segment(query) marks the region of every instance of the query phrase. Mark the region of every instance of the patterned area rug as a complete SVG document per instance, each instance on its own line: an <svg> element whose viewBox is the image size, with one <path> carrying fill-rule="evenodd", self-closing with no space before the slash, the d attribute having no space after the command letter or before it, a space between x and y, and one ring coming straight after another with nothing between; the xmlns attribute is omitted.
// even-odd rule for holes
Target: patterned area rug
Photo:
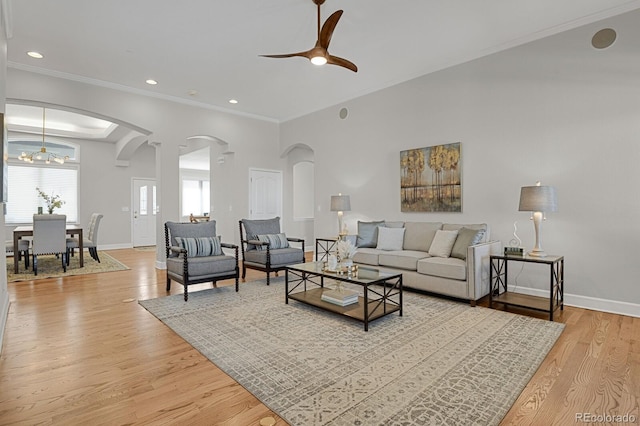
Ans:
<svg viewBox="0 0 640 426"><path fill-rule="evenodd" d="M61 260L53 255L42 256L38 256L38 275L34 276L31 259L29 269L25 271L24 257L20 263L18 274L14 274L14 258L7 258L7 282L24 281L28 281L47 278L89 274L110 272L124 270L128 270L128 267L103 251L99 251L100 263L92 259L88 252L85 252L84 259L84 266L80 268L78 253L70 258L70 264L67 268L67 273L63 272Z"/></svg>
<svg viewBox="0 0 640 426"><path fill-rule="evenodd" d="M193 292L185 304L181 294L138 302L172 329L281 417L293 425L497 425L513 404L563 330L563 324L546 321L408 292L404 296L404 316L390 315L372 322L368 332L364 332L361 323L290 300L289 305L285 305L283 276L272 281L268 288L262 280L241 285L237 294L231 286Z"/></svg>

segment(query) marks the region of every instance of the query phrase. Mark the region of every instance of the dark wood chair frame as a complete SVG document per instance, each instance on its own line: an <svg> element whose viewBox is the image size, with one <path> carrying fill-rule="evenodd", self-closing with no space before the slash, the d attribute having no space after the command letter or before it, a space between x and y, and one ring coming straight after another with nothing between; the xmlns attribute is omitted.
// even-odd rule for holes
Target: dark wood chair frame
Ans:
<svg viewBox="0 0 640 426"><path fill-rule="evenodd" d="M175 253L183 257L183 280L181 281L173 278L173 280L184 286L184 300L188 301L188 285L197 284L208 282L212 282L214 285L218 281L235 278L235 291L238 292L239 288L239 249L237 245L228 243L221 243L221 248L234 249L235 253L235 271L227 275L218 276L213 279L210 278L194 280L190 279L188 271L188 259L186 249L181 248L171 247L169 231L165 223L166 256L168 259L171 252ZM168 269L167 268L166 279L166 291L170 292L172 278L170 278Z"/></svg>
<svg viewBox="0 0 640 426"><path fill-rule="evenodd" d="M259 240L245 240L244 229L242 221L239 221L239 225L242 253L242 279L245 280L247 268L261 271L267 273L266 284L270 285L270 273L273 272L278 276L278 271L285 270L288 265L284 265L277 267L272 267L270 260L270 244ZM245 252L245 247L250 244L257 246L266 246L266 257L267 261L265 266L253 265L246 265L244 260ZM297 243L301 243L301 247L303 254L305 249L305 240L303 239L291 237L287 237L287 241ZM302 263L306 262L304 254Z"/></svg>

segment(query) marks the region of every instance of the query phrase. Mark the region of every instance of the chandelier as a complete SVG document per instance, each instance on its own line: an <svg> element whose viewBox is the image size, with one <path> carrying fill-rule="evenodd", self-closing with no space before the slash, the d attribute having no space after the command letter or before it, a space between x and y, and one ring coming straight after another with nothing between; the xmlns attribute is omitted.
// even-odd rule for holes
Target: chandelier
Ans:
<svg viewBox="0 0 640 426"><path fill-rule="evenodd" d="M22 160L28 163L34 163L34 159L37 160L43 160L45 164L49 164L53 161L59 164L64 164L65 161L68 160L69 156L60 156L52 152L48 152L45 145L45 108L43 108L42 131L42 145L40 150L27 153L28 152L22 152L18 159Z"/></svg>

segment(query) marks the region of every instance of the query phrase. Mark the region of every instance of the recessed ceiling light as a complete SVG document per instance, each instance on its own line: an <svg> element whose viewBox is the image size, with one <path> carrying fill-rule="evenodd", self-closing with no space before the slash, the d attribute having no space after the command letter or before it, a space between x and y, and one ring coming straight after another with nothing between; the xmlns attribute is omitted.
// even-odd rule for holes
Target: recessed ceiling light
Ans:
<svg viewBox="0 0 640 426"><path fill-rule="evenodd" d="M151 79L147 79L146 82L147 84L152 85L156 85L159 83L155 80Z"/></svg>
<svg viewBox="0 0 640 426"><path fill-rule="evenodd" d="M230 98L229 103L233 104L237 104L239 102L235 99L231 99Z"/></svg>
<svg viewBox="0 0 640 426"><path fill-rule="evenodd" d="M44 57L41 53L34 51L30 51L26 54L32 58L38 59L42 59Z"/></svg>

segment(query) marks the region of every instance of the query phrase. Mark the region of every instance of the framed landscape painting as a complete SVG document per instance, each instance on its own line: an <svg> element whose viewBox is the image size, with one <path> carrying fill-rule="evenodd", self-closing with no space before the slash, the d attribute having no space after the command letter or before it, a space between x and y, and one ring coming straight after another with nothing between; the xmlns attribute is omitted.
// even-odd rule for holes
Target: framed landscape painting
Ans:
<svg viewBox="0 0 640 426"><path fill-rule="evenodd" d="M401 212L462 212L461 161L461 142L408 150L400 152L401 188Z"/></svg>

